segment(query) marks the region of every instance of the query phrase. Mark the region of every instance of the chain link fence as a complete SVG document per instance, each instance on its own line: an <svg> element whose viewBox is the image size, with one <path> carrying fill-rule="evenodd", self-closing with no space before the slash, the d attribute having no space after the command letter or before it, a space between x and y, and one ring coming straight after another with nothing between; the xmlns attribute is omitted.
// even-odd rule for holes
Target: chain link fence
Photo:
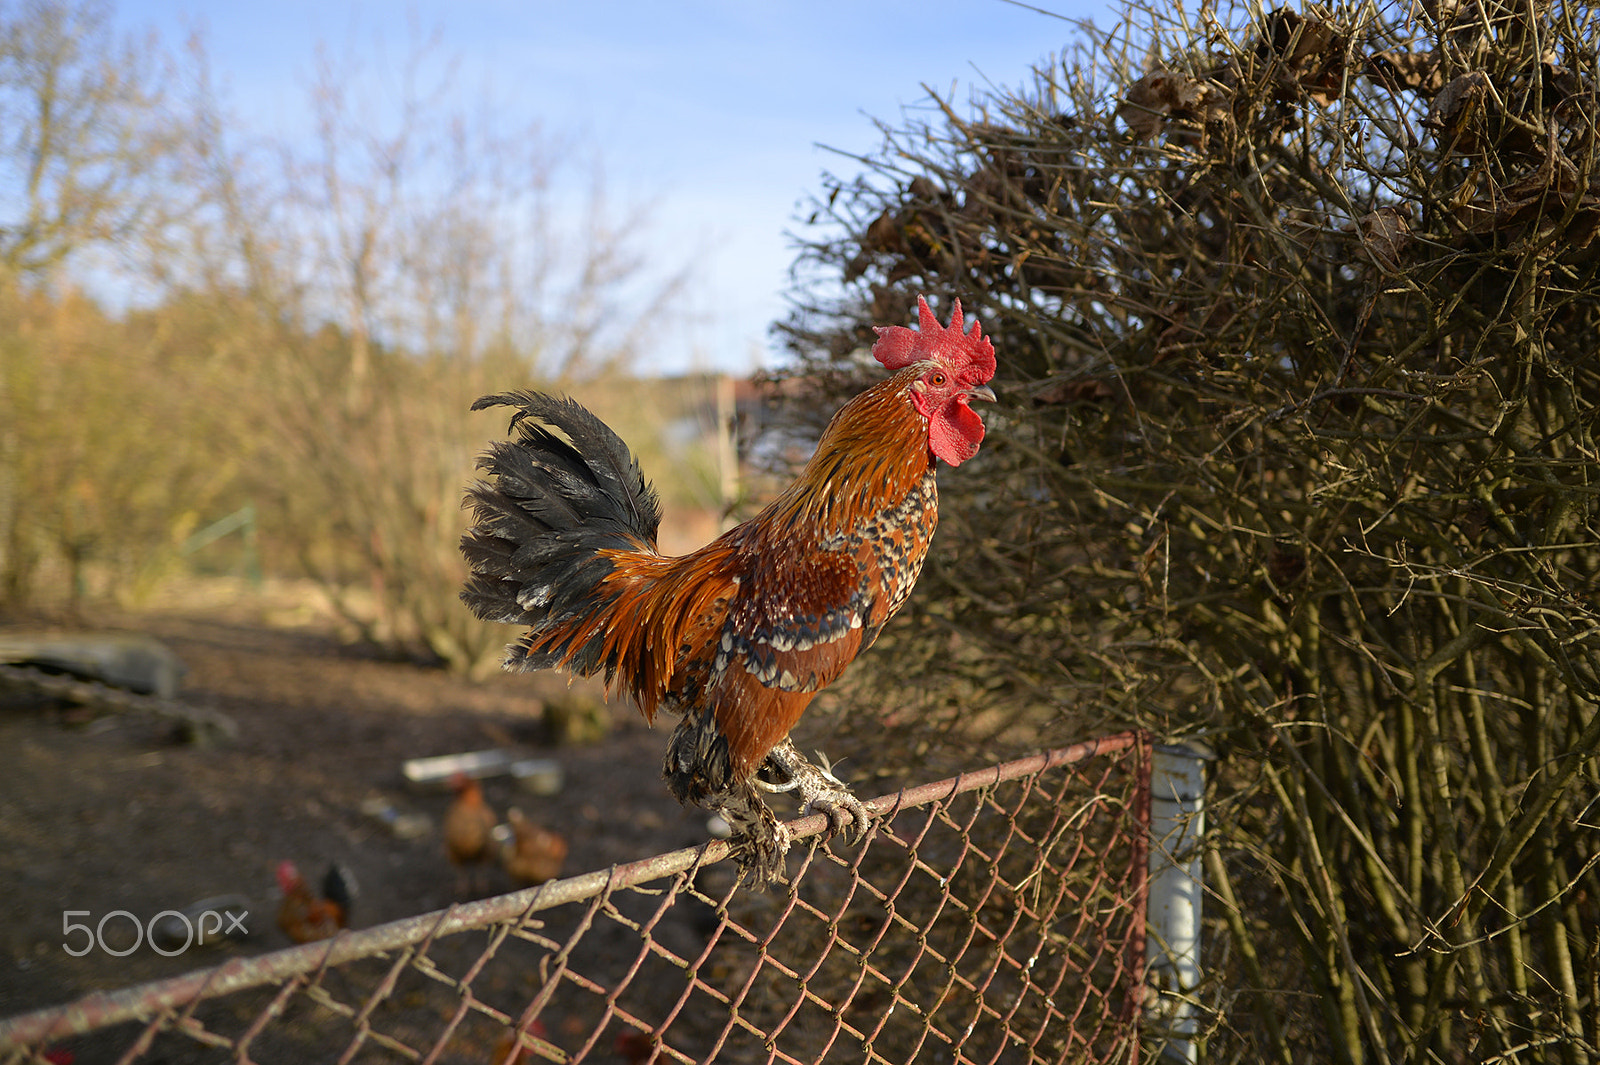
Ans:
<svg viewBox="0 0 1600 1065"><path fill-rule="evenodd" d="M177 1065L206 1062L406 1062L517 1065L535 1062L1137 1062L1145 956L1150 744L1132 733L1096 740L904 791L868 804L878 816L865 843L849 848L824 842L821 815L795 821L788 882L762 894L735 888L726 843L718 842L340 936L0 1021L0 1064L60 1060Z"/></svg>

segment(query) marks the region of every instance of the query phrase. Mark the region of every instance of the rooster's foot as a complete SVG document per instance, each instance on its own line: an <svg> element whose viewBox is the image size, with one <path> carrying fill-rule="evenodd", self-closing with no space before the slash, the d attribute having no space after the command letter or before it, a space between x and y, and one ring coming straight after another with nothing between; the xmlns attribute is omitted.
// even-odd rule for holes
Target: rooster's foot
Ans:
<svg viewBox="0 0 1600 1065"><path fill-rule="evenodd" d="M745 785L736 788L731 796L716 807L731 828L730 853L740 871L741 878L748 878L751 887L760 890L779 878L785 870L785 861L792 839L788 827L780 823L755 789Z"/></svg>
<svg viewBox="0 0 1600 1065"><path fill-rule="evenodd" d="M753 782L767 791L794 791L802 804L802 815L818 812L827 815L833 832L843 833L847 842L859 842L867 833L869 818L865 806L831 770L825 759L822 767L815 766L800 754L789 740L785 739L770 752L765 767L773 769L783 779L773 782L757 778Z"/></svg>

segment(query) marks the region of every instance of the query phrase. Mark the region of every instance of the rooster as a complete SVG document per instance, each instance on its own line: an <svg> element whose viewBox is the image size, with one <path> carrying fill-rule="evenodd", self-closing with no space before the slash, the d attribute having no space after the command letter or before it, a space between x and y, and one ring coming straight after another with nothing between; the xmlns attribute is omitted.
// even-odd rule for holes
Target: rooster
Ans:
<svg viewBox="0 0 1600 1065"><path fill-rule="evenodd" d="M719 811L733 829L733 854L743 875L760 887L778 876L791 839L761 797L761 791L792 791L806 812L825 813L834 831L863 837L868 823L865 807L829 769L808 763L787 737L809 703L865 649L906 601L919 575L937 520L936 462L958 465L977 453L985 428L970 401L993 401L994 349L975 321L965 330L958 300L946 328L919 297L918 328L880 327L872 355L893 374L839 409L799 478L757 515L692 554L671 558L656 551L660 504L628 448L611 430L576 402L531 391L483 396L471 409L510 405L512 439L493 443L478 462L488 476L467 489L473 522L461 545L472 572L461 598L479 618L529 627L504 660L508 671L560 668L581 676L603 672L608 685L629 692L650 724L662 708L680 716L665 757L664 775L675 798Z"/></svg>
<svg viewBox="0 0 1600 1065"><path fill-rule="evenodd" d="M330 938L349 925L350 914L358 891L354 878L348 869L337 863L331 865L323 880L321 897L312 891L292 861L280 862L276 873L282 897L278 913L278 926L295 943L306 943Z"/></svg>

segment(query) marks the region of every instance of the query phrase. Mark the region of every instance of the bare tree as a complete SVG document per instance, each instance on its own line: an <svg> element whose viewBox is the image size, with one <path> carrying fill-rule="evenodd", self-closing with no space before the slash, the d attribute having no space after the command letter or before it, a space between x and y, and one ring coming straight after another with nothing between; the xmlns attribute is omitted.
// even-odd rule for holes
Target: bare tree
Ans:
<svg viewBox="0 0 1600 1065"><path fill-rule="evenodd" d="M459 499L478 448L497 429L467 415L469 403L481 393L542 382L573 384L626 366L643 331L659 327L673 283L641 287L632 237L638 220L610 212L601 188L575 186L556 163L569 153L537 128L506 128L489 103L456 110L426 44L414 50L389 93L361 101L362 79L325 61L308 97L316 132L310 143L235 149L203 77L197 84L192 127L211 131L195 161L214 209L194 235L192 275L213 279L240 278L250 317L247 377L259 387L237 419L241 447L261 455L252 490L267 505L270 530L325 587L367 638L430 651L460 669L481 667L497 655L506 635L469 617L455 599L461 579Z"/></svg>
<svg viewBox="0 0 1600 1065"><path fill-rule="evenodd" d="M103 448L102 427L85 415L100 387L114 377L125 382L134 357L71 380L64 371L94 361L87 353L107 337L88 337L99 311L67 292L61 309L81 312L77 322L40 304L37 289L63 281L69 261L116 249L158 223L169 189L158 177L170 175L181 141L161 107L161 56L153 42L122 38L113 33L104 4L32 1L18 5L0 4L0 317L8 333L0 344L0 601L26 599L39 560L54 550L67 561L69 587L80 588L83 560L114 540L100 521L111 498L88 471L139 452Z"/></svg>
<svg viewBox="0 0 1600 1065"><path fill-rule="evenodd" d="M941 537L907 613L874 654L885 702L915 723L904 744L913 756L940 737L1032 745L1136 723L1167 737L1202 731L1220 754L1208 818L1212 971L1194 999L1212 1007L1204 1051L1215 1061L1593 1062L1600 1039L1600 883L1594 798L1600 785L1600 524L1594 502L1600 303L1597 12L1591 3L1336 4L1299 10L1230 3L1172 7L1135 1L1111 33L1084 27L1075 47L1019 88L984 94L965 113L942 98L884 131L885 144L819 201L808 252L824 278L789 324L806 383L844 388L873 323L900 319L919 291L961 300L995 338L1002 402L980 456L941 482Z"/></svg>
<svg viewBox="0 0 1600 1065"><path fill-rule="evenodd" d="M77 250L129 238L150 221L163 192L151 179L170 165L177 145L162 108L157 53L151 43L115 36L104 3L30 0L20 5L0 5L0 205L0 270L16 278L40 277L54 271Z"/></svg>
<svg viewBox="0 0 1600 1065"><path fill-rule="evenodd" d="M0 187L16 216L0 218L0 312L23 327L0 336L0 595L17 602L42 564L58 568L75 590L96 565L117 570L104 586L127 591L172 558L196 524L254 504L268 562L316 577L363 636L473 669L493 661L506 635L460 608L459 499L476 453L497 428L467 412L477 395L513 387L591 384L626 367L642 338L664 326L674 282L646 283L634 243L645 214L616 211L592 173L567 167L575 146L500 118L506 109L456 94L447 65L422 41L397 72L324 62L307 95L310 139L261 140L243 130L215 91L202 40L180 61L114 38L102 6L34 3L0 10ZM69 291L97 250L125 250L126 279L151 307L111 314Z"/></svg>

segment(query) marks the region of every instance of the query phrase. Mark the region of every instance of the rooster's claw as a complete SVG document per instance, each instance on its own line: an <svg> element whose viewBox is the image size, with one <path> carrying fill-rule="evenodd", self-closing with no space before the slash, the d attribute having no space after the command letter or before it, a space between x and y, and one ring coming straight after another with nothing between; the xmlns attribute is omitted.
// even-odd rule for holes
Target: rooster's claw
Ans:
<svg viewBox="0 0 1600 1065"><path fill-rule="evenodd" d="M842 834L846 842L853 845L860 842L865 836L869 825L869 816L864 805L847 791L843 791L841 800L830 795L812 797L802 808L802 814L818 812L826 814L830 822L830 835Z"/></svg>
<svg viewBox="0 0 1600 1065"><path fill-rule="evenodd" d="M830 826L830 835L842 833L846 841L853 844L864 838L869 826L869 816L865 806L832 771L825 758L821 768L806 760L787 738L768 754L768 764L786 779L776 783L757 779L756 784L768 791L794 791L801 800L801 814L820 813L827 815Z"/></svg>

